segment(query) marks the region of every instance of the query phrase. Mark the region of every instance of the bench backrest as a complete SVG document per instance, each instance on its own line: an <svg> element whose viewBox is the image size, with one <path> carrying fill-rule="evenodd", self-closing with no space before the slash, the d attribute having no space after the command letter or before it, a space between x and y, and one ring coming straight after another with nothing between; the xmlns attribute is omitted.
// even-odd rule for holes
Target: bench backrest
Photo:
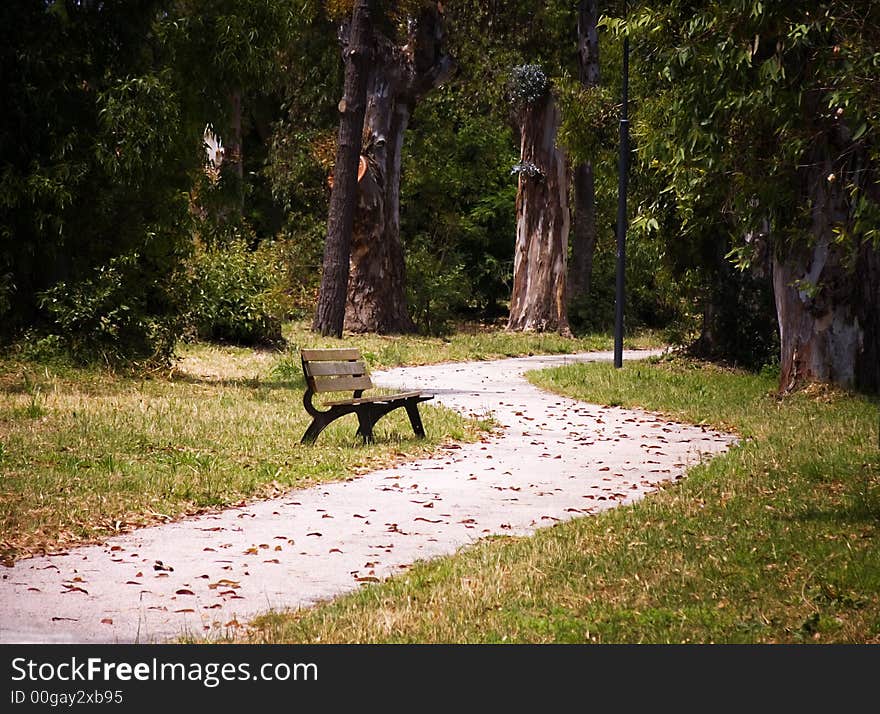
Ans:
<svg viewBox="0 0 880 714"><path fill-rule="evenodd" d="M301 354L303 370L308 388L315 393L342 391L359 391L371 389L373 386L359 350L355 349L302 349Z"/></svg>

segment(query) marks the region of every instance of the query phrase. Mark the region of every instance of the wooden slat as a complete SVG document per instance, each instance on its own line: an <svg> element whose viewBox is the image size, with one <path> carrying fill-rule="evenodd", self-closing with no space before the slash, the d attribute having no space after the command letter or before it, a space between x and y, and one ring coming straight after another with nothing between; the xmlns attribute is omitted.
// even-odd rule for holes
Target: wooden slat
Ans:
<svg viewBox="0 0 880 714"><path fill-rule="evenodd" d="M330 361L324 362L310 361L305 363L305 368L307 375L315 377L322 376L363 375L368 374L364 362L346 362Z"/></svg>
<svg viewBox="0 0 880 714"><path fill-rule="evenodd" d="M301 356L304 361L337 361L360 360L361 356L359 349L301 349Z"/></svg>
<svg viewBox="0 0 880 714"><path fill-rule="evenodd" d="M398 394L384 395L380 395L369 397L336 401L324 402L323 406L346 405L354 405L370 403L379 403L393 401L420 396L421 392L407 392Z"/></svg>
<svg viewBox="0 0 880 714"><path fill-rule="evenodd" d="M314 391L318 393L337 391L350 391L371 389L373 385L368 376L347 376L332 378L332 377L318 377L311 378L314 383Z"/></svg>

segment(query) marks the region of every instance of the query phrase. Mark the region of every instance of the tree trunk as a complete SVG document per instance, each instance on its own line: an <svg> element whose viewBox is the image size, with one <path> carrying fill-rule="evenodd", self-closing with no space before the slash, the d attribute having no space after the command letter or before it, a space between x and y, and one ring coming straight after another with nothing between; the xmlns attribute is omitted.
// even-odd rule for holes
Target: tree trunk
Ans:
<svg viewBox="0 0 880 714"><path fill-rule="evenodd" d="M588 161L574 167L574 217L571 241L571 261L568 278L568 305L587 295L589 291L595 250L597 241L595 190L593 164ZM578 56L579 78L582 85L588 89L598 86L600 80L598 34L597 28L598 16L598 0L581 0L578 10Z"/></svg>
<svg viewBox="0 0 880 714"><path fill-rule="evenodd" d="M514 263L514 274L508 330L535 331L556 331L570 335L565 302L566 290L566 257L569 228L568 177L565 154L555 144L561 116L549 89L541 98L521 109L521 166L534 165L539 172L532 176L528 170L520 170L516 203L517 227Z"/></svg>
<svg viewBox="0 0 880 714"><path fill-rule="evenodd" d="M568 278L568 304L586 297L589 292L595 251L597 240L595 192L593 167L591 162L585 162L574 168L574 218L571 243L571 261Z"/></svg>
<svg viewBox="0 0 880 714"><path fill-rule="evenodd" d="M400 234L400 183L403 140L413 107L429 91L443 82L452 70L452 60L443 51L442 13L435 7L425 7L409 26L408 42L400 48L387 41L382 42L371 72L368 103L365 121L369 170L360 185L361 193L352 244L350 279L345 317L345 328L354 332L401 333L415 331L415 325L408 312L405 289L405 259Z"/></svg>
<svg viewBox="0 0 880 714"><path fill-rule="evenodd" d="M773 261L773 279L780 338L780 391L791 391L806 382L819 381L876 392L880 384L880 255L869 240L863 240L852 253L835 240L834 227L847 224L851 209L841 170L835 170L831 160L820 159L808 163L805 186L811 205L812 245L795 247Z"/></svg>
<svg viewBox="0 0 880 714"><path fill-rule="evenodd" d="M324 255L322 277L315 317L312 329L324 335L342 336L348 283L352 231L357 200L357 174L361 151L369 66L372 54L372 29L369 0L357 0L354 8L349 43L345 49L345 70L344 93L339 105L340 117L337 152L328 218L328 231Z"/></svg>

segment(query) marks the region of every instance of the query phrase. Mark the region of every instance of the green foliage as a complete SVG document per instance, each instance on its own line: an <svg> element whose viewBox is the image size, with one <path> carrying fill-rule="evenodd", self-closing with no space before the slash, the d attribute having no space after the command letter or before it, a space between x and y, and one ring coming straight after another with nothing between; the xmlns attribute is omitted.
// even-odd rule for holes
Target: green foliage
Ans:
<svg viewBox="0 0 880 714"><path fill-rule="evenodd" d="M719 232L729 237L741 263L749 263L753 253L743 247L744 236L761 230L764 220L778 252L812 240L811 198L802 186L811 168L828 161L845 191L867 199L852 201L853 213L841 222L840 234L860 242L875 226L858 218L872 213L876 204L876 179L851 157L867 153L875 157L880 95L870 77L877 70L878 10L876 4L808 2L791 8L782 4L731 0L695 10L690 3L646 3L635 13L629 29L643 61L650 65L641 75L654 78L644 90L647 99L634 129L646 167L665 176L664 193L672 194L684 237L691 237L713 219ZM622 32L622 25L608 20L607 26Z"/></svg>
<svg viewBox="0 0 880 714"><path fill-rule="evenodd" d="M519 108L533 104L543 97L550 88L550 84L546 74L540 65L532 64L514 66L511 71L508 86L508 90L511 102Z"/></svg>
<svg viewBox="0 0 880 714"><path fill-rule="evenodd" d="M468 270L459 256L437 253L433 245L424 241L409 242L406 258L408 304L417 326L426 334L443 334L449 331L455 318L467 304L470 297L470 282L467 276Z"/></svg>
<svg viewBox="0 0 880 714"><path fill-rule="evenodd" d="M153 270L145 269L141 255L130 254L117 257L95 270L92 276L72 284L61 281L40 295L40 304L52 320L52 345L67 351L83 361L101 361L116 363L134 357L156 362L168 361L184 325L180 306L175 304L182 282L178 276L172 276L163 289L153 284Z"/></svg>
<svg viewBox="0 0 880 714"><path fill-rule="evenodd" d="M408 252L414 251L408 260L414 274L407 279L416 310L415 319L426 329L440 329L452 310L493 316L500 311L499 304L509 297L509 277L512 271L516 182L510 178L510 167L517 158L511 130L490 113L474 111L464 100L470 88L466 78L459 78L426 97L414 113L404 149L401 194L401 234ZM415 275L422 275L427 282L419 283ZM447 315L438 322L441 312ZM434 317L426 319L426 311Z"/></svg>
<svg viewBox="0 0 880 714"><path fill-rule="evenodd" d="M565 74L554 78L553 82L555 95L562 114L562 121L558 135L558 143L566 148L574 164L590 161L594 162L601 157L606 161L612 160L612 154L617 148L618 107L609 87L601 86L586 88L579 82Z"/></svg>
<svg viewBox="0 0 880 714"><path fill-rule="evenodd" d="M143 2L132 8L119 3L50 3L5 3L0 11L4 69L8 69L7 110L0 119L0 141L4 164L0 177L0 272L3 276L4 297L0 302L0 338L10 339L18 331L37 326L43 334L61 333L65 346L82 351L81 358L162 355L166 354L178 302L170 293L170 282L188 249L186 192L190 171L198 160L198 136L186 134L180 98L173 86L172 73L152 60L156 46L149 28L161 2Z"/></svg>
<svg viewBox="0 0 880 714"><path fill-rule="evenodd" d="M253 251L242 237L234 237L222 245L201 246L196 251L190 264L193 298L191 320L199 338L249 345L276 345L282 343L281 324L288 317L290 300L285 291L286 271L278 246L265 241Z"/></svg>

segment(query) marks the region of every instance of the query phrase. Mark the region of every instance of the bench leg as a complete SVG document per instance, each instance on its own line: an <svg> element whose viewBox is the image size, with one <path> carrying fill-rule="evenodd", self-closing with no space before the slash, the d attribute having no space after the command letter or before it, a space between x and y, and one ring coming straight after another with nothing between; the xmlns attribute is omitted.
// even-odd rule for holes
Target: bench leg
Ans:
<svg viewBox="0 0 880 714"><path fill-rule="evenodd" d="M314 417L314 418L302 438L300 443L314 443L319 435L329 424L332 420L320 417Z"/></svg>
<svg viewBox="0 0 880 714"><path fill-rule="evenodd" d="M405 408L409 417L410 422L414 432L418 437L423 438L426 436L418 408L417 402L413 401L405 403Z"/></svg>
<svg viewBox="0 0 880 714"><path fill-rule="evenodd" d="M359 423L357 434L362 437L365 443L374 443L373 427L378 420L383 414L377 413L372 409L368 408L361 408L356 412Z"/></svg>

